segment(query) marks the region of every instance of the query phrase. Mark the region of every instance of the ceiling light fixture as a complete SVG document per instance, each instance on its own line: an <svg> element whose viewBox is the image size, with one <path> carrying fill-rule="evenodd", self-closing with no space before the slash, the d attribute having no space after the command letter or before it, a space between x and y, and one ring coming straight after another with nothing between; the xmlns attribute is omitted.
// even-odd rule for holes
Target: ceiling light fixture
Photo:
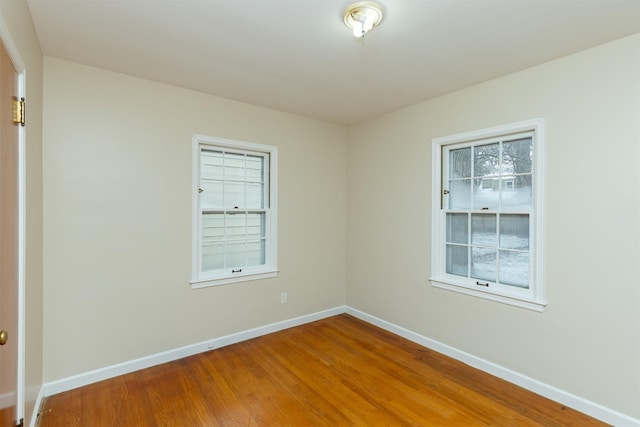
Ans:
<svg viewBox="0 0 640 427"><path fill-rule="evenodd" d="M362 1L354 3L347 7L344 13L344 21L345 25L353 30L353 35L358 38L364 38L365 34L373 29L381 22L383 14L382 12L382 8L378 3L369 1Z"/></svg>

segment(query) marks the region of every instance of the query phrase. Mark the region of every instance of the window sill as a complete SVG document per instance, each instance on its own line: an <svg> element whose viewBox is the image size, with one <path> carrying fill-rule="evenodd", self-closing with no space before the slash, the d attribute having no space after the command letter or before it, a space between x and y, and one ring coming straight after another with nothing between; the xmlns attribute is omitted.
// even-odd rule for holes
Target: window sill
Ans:
<svg viewBox="0 0 640 427"><path fill-rule="evenodd" d="M258 272L251 272L230 276L226 276L215 278L206 278L192 279L190 282L192 289L196 289L229 284L277 277L279 270L263 270Z"/></svg>
<svg viewBox="0 0 640 427"><path fill-rule="evenodd" d="M472 296L531 310L539 312L543 312L547 304L545 300L539 300L517 295L510 295L471 288L465 285L453 283L434 278L430 278L433 287L439 288Z"/></svg>

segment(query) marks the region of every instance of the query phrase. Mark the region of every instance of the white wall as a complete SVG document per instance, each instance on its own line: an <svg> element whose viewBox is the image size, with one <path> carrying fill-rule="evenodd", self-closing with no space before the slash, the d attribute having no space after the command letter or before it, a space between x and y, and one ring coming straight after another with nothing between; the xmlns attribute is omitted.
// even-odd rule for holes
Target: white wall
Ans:
<svg viewBox="0 0 640 427"><path fill-rule="evenodd" d="M42 321L43 291L42 252L43 248L42 225L42 55L26 1L0 1L0 32L6 43L10 41L15 51L9 53L18 55L22 63L25 79L27 114L25 132L26 139L25 152L25 206L26 210L25 263L25 412L25 424L29 425L33 411L43 380L42 357L42 344L43 330Z"/></svg>
<svg viewBox="0 0 640 427"><path fill-rule="evenodd" d="M45 244L44 373L47 382L293 317L345 304L346 250L346 127L340 126L223 99L47 57L44 62L44 172ZM190 289L191 223L191 138L194 133L279 146L279 215L278 255L280 272L279 278L194 290ZM280 305L280 291L288 291L288 304Z"/></svg>
<svg viewBox="0 0 640 427"><path fill-rule="evenodd" d="M640 232L640 35L636 35L414 106L351 127L348 146L348 236L347 305L635 418L640 418L640 278L638 269ZM543 314L430 287L428 279L430 272L430 240L431 138L540 117L546 120L545 292L549 304Z"/></svg>

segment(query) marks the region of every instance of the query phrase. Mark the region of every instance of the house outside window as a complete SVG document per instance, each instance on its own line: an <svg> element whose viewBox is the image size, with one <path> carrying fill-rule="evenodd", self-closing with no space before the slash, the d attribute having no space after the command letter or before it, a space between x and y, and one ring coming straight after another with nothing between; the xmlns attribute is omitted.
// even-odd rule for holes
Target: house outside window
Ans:
<svg viewBox="0 0 640 427"><path fill-rule="evenodd" d="M543 135L543 120L537 119L432 140L433 167L432 210L432 262L431 283L436 287L540 311L544 308L542 275Z"/></svg>
<svg viewBox="0 0 640 427"><path fill-rule="evenodd" d="M194 135L192 151L193 173L192 208L192 288L273 277L277 276L277 148L272 146L198 135Z"/></svg>

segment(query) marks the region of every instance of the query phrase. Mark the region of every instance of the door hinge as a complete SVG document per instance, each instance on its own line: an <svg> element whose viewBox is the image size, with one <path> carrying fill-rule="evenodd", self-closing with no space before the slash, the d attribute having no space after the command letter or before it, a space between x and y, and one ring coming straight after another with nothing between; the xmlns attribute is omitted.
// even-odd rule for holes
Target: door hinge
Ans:
<svg viewBox="0 0 640 427"><path fill-rule="evenodd" d="M19 100L16 97L13 101L13 122L20 125L25 126L25 99L24 97Z"/></svg>
<svg viewBox="0 0 640 427"><path fill-rule="evenodd" d="M24 418L22 418L20 419L18 424L16 424L16 427L24 427Z"/></svg>

